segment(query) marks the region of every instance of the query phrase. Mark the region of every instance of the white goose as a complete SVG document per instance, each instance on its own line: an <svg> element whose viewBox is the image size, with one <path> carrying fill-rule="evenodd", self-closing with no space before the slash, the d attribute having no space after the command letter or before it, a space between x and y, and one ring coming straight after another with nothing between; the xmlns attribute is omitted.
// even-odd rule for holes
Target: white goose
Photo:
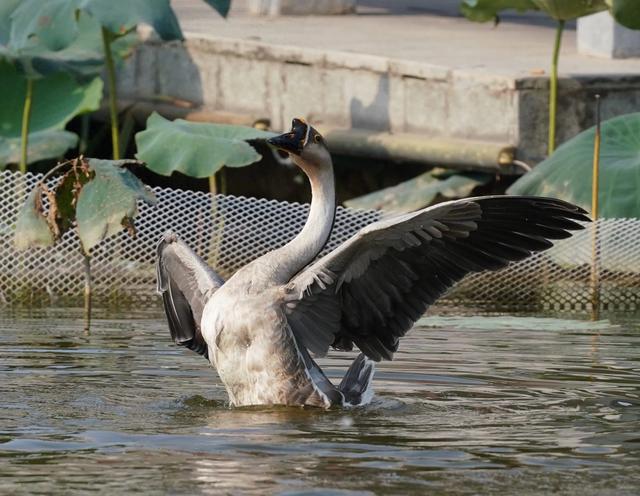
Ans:
<svg viewBox="0 0 640 496"><path fill-rule="evenodd" d="M233 405L309 405L323 407L365 404L370 398L374 361L391 360L400 340L427 308L469 272L501 269L511 262L552 246L550 239L564 239L583 226L573 221L589 221L583 210L561 200L532 197L489 196L446 202L416 212L382 220L365 227L332 252L311 264L330 237L335 213L334 177L330 154L321 135L301 119L294 119L290 132L268 140L270 144L289 153L294 163L304 171L311 182L312 202L307 223L291 242L252 261L225 282L174 234L168 232L158 246L158 284L174 341L207 357L216 368ZM336 388L309 355L324 356L330 347L350 351L355 344L361 352Z"/></svg>

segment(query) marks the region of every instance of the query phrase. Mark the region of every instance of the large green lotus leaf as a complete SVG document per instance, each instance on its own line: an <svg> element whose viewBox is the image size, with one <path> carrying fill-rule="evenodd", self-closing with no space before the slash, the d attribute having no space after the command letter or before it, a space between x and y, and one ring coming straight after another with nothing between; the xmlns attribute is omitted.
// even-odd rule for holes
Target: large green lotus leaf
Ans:
<svg viewBox="0 0 640 496"><path fill-rule="evenodd" d="M588 15L607 9L606 0L532 0L538 9L543 11L556 20L569 20Z"/></svg>
<svg viewBox="0 0 640 496"><path fill-rule="evenodd" d="M614 118L604 122L601 129L602 134L600 159L599 202L599 216L607 218L640 218L640 112ZM552 155L514 183L508 190L508 194L547 196L559 198L576 204L591 211L592 169L595 128L590 128L559 147Z"/></svg>
<svg viewBox="0 0 640 496"><path fill-rule="evenodd" d="M203 0L213 8L223 17L227 17L231 4L231 0Z"/></svg>
<svg viewBox="0 0 640 496"><path fill-rule="evenodd" d="M112 33L119 34L124 34L141 22L151 25L160 37L164 40L183 39L182 33L177 19L170 5L169 0L80 0L81 8L86 11Z"/></svg>
<svg viewBox="0 0 640 496"><path fill-rule="evenodd" d="M0 3L0 45L4 45L8 44L10 38L11 26L11 15L21 2L21 0L2 0Z"/></svg>
<svg viewBox="0 0 640 496"><path fill-rule="evenodd" d="M81 79L89 79L101 74L104 66L104 57L100 23L85 13L80 12L77 21L77 35L71 43L62 50L51 50L34 38L30 38L31 43L18 49L10 42L6 45L0 46L0 58L6 58L14 61L18 68L32 79L58 72L67 72Z"/></svg>
<svg viewBox="0 0 640 496"><path fill-rule="evenodd" d="M631 29L640 30L640 0L607 0L607 3L614 18L621 24Z"/></svg>
<svg viewBox="0 0 640 496"><path fill-rule="evenodd" d="M148 118L146 130L136 134L137 158L147 163L147 167L159 174L170 175L175 171L197 178L212 176L223 166L234 167L241 167L258 161L262 156L244 140L265 139L275 134L249 127L217 124L187 122L181 119L170 121L154 113Z"/></svg>
<svg viewBox="0 0 640 496"><path fill-rule="evenodd" d="M48 130L29 134L27 154L28 163L46 159L61 157L68 149L76 146L78 139L77 135L71 132L60 130ZM0 170L5 164L19 163L20 159L21 141L21 137L15 137L9 138L0 136Z"/></svg>
<svg viewBox="0 0 640 496"><path fill-rule="evenodd" d="M537 9L532 0L463 0L460 5L460 9L464 16L473 21L480 22L485 22L498 19L498 15L501 11L508 10L515 10L522 12Z"/></svg>
<svg viewBox="0 0 640 496"><path fill-rule="evenodd" d="M127 222L137 214L137 201L142 200L148 203L156 203L156 198L152 191L145 186L140 180L123 166L134 161L127 160L113 161L107 160L89 159L88 164L95 175L82 189L78 198L76 214L78 232L83 248L87 253L104 238L120 231Z"/></svg>
<svg viewBox="0 0 640 496"><path fill-rule="evenodd" d="M37 246L51 246L54 242L54 235L43 213L41 199L42 191L40 186L36 186L29 194L26 201L18 213L14 238L14 244L17 250L21 250Z"/></svg>
<svg viewBox="0 0 640 496"><path fill-rule="evenodd" d="M69 120L79 114L96 110L100 105L103 84L101 78L97 77L86 83L79 83L70 74L58 73L34 81L33 100L30 124L30 132L34 133L39 131L55 129L63 129ZM2 105L0 105L0 136L9 137L15 137L20 136L23 108L26 92L27 81L24 75L9 63L5 61L0 61L0 88L2 88Z"/></svg>
<svg viewBox="0 0 640 496"><path fill-rule="evenodd" d="M10 45L17 50L38 44L49 50L56 51L66 48L76 37L78 33L78 27L76 19L77 0L23 0L11 15Z"/></svg>
<svg viewBox="0 0 640 496"><path fill-rule="evenodd" d="M368 209L376 209L397 212L410 212L428 206L439 196L448 199L462 198L468 196L476 186L487 183L490 179L490 175L478 173L468 173L454 174L442 179L434 176L430 171L403 183L374 192L370 194L346 201L344 205L351 208Z"/></svg>

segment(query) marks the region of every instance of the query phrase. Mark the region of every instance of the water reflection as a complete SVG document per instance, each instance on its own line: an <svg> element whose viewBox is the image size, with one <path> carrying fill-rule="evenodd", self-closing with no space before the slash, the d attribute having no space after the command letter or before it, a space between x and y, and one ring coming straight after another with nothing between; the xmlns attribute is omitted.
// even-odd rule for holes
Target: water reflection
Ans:
<svg viewBox="0 0 640 496"><path fill-rule="evenodd" d="M127 320L97 319L91 335L82 335L82 321L64 314L51 318L6 318L0 321L0 474L3 490L67 494L97 488L114 494L134 491L195 493L361 494L447 492L453 494L498 492L591 491L616 490L617 494L635 486L640 455L640 329L635 322L595 323L505 318L455 318L426 320L405 339L395 362L380 365L375 379L376 399L366 408L327 411L295 408L229 408L215 373L201 357L173 347L161 317L142 314ZM338 355L321 361L331 378L337 381L351 358Z"/></svg>

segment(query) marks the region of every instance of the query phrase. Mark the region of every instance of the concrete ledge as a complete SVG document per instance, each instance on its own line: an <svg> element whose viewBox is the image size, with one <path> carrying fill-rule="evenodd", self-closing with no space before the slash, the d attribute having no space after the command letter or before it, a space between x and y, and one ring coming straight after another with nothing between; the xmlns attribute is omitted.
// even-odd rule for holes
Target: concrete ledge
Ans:
<svg viewBox="0 0 640 496"><path fill-rule="evenodd" d="M137 100L157 100L161 98L184 100L205 111L247 116L248 121L269 120L276 131L287 128L293 116L303 116L318 126L425 138L425 142L482 143L499 150L515 146L518 159L534 164L545 156L547 135L548 81L546 77L512 77L469 68L459 69L415 61L372 55L264 43L259 41L220 37L188 35L188 42L160 44L152 41L145 42L119 74L120 94L126 98ZM594 109L593 94L602 94L603 117L607 118L640 106L640 74L609 75L563 78L560 83L558 142L562 142L593 123ZM473 147L460 146L460 156L449 154L446 159L469 165L472 161L464 149ZM429 145L415 148L411 157L427 151ZM360 142L370 144L372 153L376 154L370 138ZM499 154L491 151L496 160Z"/></svg>

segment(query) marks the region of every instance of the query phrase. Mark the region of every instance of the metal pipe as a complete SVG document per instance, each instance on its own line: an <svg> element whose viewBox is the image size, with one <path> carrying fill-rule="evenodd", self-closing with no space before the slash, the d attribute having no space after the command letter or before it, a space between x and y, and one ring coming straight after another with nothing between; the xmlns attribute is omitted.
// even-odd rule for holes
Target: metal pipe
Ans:
<svg viewBox="0 0 640 496"><path fill-rule="evenodd" d="M410 162L459 170L473 170L512 175L522 174L523 170L514 164L516 150L514 146L491 142L433 137L419 134L382 132L350 128L341 128L318 125L318 130L324 135L331 150L339 154L400 162ZM193 103L180 101L178 105L161 102L137 101L133 102L121 101L120 108L129 110L139 123L144 123L153 110L170 119L180 118L194 122L208 122L252 126L269 126L269 118L257 118L244 114L208 110L194 108ZM99 119L106 117L104 110L98 114Z"/></svg>

